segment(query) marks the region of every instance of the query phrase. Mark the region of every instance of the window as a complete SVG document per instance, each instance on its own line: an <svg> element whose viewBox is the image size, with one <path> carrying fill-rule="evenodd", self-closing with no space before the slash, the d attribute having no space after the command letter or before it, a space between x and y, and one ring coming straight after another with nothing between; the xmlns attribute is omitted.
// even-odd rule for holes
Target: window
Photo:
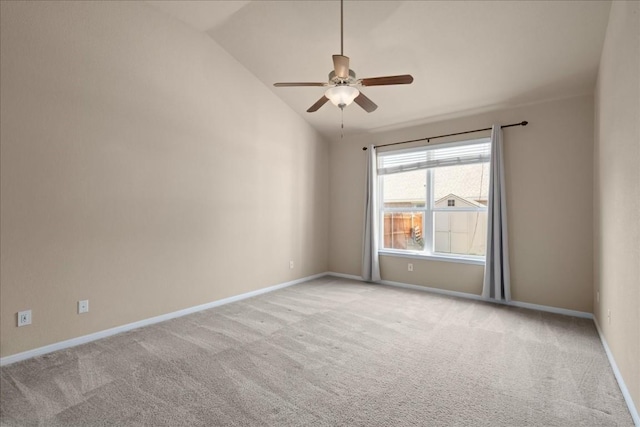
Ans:
<svg viewBox="0 0 640 427"><path fill-rule="evenodd" d="M490 144L488 138L449 144L442 144L414 149L378 153L380 232L381 251L472 260L482 260L485 254L487 223L487 206L489 182Z"/></svg>

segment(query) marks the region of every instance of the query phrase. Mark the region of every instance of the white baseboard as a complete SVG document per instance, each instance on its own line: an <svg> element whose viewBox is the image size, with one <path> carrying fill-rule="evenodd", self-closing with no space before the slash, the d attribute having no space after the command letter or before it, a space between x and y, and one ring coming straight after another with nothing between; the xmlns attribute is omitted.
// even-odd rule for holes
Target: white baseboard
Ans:
<svg viewBox="0 0 640 427"><path fill-rule="evenodd" d="M628 389L618 368L612 353L608 345L596 318L594 316L594 322L598 333L615 376L633 420L636 427L640 427L640 416L636 407L632 399Z"/></svg>
<svg viewBox="0 0 640 427"><path fill-rule="evenodd" d="M363 281L363 278L360 276L346 274L333 272L327 272L326 275L332 276L349 279L360 281Z"/></svg>
<svg viewBox="0 0 640 427"><path fill-rule="evenodd" d="M515 301L511 301L507 303L485 298L479 295L424 286L386 280L382 280L374 283L422 291L444 295L489 302L547 312L581 318L593 319L593 315L590 313L579 311L555 307ZM327 272L328 275L363 281L362 277L334 272Z"/></svg>
<svg viewBox="0 0 640 427"><path fill-rule="evenodd" d="M485 301L481 296L472 294L430 287L386 280L382 280L376 283L378 283L390 286L398 287L402 288L422 291L432 293L463 298L468 299Z"/></svg>
<svg viewBox="0 0 640 427"><path fill-rule="evenodd" d="M165 314L86 335L59 342L23 352L0 358L0 367L56 351L73 347L124 332L172 319L215 307L242 300L287 287L310 280L326 276L326 272L290 281L234 296Z"/></svg>
<svg viewBox="0 0 640 427"><path fill-rule="evenodd" d="M524 308L540 311L548 312L558 314L569 316L589 319L593 319L593 314L591 313L574 310L555 307L523 302L516 301L512 301L505 304L508 305Z"/></svg>

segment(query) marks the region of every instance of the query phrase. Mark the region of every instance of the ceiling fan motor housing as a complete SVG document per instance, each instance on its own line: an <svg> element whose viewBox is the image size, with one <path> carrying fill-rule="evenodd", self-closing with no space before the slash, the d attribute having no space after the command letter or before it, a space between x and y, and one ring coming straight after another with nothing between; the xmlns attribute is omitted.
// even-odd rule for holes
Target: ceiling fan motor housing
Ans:
<svg viewBox="0 0 640 427"><path fill-rule="evenodd" d="M354 84L357 82L355 73L353 70L349 69L349 75L348 79L344 79L337 76L336 75L335 70L332 70L329 74L329 82L337 85L344 84Z"/></svg>

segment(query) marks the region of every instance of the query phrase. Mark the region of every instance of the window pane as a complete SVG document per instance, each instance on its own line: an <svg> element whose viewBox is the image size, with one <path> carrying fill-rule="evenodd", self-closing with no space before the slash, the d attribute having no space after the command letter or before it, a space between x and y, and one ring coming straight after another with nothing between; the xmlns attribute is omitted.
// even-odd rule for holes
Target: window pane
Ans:
<svg viewBox="0 0 640 427"><path fill-rule="evenodd" d="M482 207L487 207L489 176L489 163L479 163L475 164L433 168L434 184L434 203L436 208Z"/></svg>
<svg viewBox="0 0 640 427"><path fill-rule="evenodd" d="M420 212L385 212L383 222L383 248L401 249L410 250L422 250L424 246L423 229L423 214Z"/></svg>
<svg viewBox="0 0 640 427"><path fill-rule="evenodd" d="M383 194L384 208L395 207L424 207L426 196L426 170L413 171L382 176Z"/></svg>
<svg viewBox="0 0 640 427"><path fill-rule="evenodd" d="M467 255L476 255L485 256L487 221L487 211L482 212L434 212L434 252Z"/></svg>

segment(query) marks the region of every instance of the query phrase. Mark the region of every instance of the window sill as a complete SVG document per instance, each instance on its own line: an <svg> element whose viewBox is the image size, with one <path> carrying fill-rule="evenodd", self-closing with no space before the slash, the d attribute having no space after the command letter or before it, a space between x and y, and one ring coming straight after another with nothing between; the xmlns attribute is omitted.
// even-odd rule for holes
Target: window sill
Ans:
<svg viewBox="0 0 640 427"><path fill-rule="evenodd" d="M389 256L405 258L428 260L458 263L477 265L485 265L485 259L480 257L476 258L467 258L451 256L437 255L429 255L419 252L401 251L386 250L379 250L377 254L384 256Z"/></svg>

